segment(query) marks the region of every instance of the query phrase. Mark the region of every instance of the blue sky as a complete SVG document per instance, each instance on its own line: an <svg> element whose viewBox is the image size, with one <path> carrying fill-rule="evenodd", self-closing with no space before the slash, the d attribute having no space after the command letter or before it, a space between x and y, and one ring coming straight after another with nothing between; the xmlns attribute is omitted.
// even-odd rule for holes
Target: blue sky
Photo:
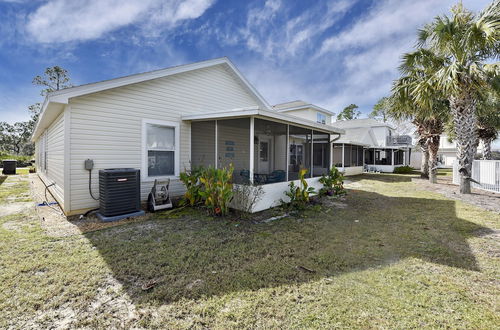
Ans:
<svg viewBox="0 0 500 330"><path fill-rule="evenodd" d="M27 106L42 101L38 88L31 84L33 77L43 72L46 67L58 65L69 70L73 85L88 83L135 73L224 56L228 56L259 91L271 104L302 99L337 112L350 103L358 104L363 112L368 113L379 98L388 94L392 80L397 77L397 68L401 53L410 50L415 40L416 29L438 14L447 12L456 1L442 0L363 0L299 1L271 0L263 1L177 0L0 0L0 121L14 122L28 119ZM477 11L489 4L488 0L462 0L467 8Z"/></svg>

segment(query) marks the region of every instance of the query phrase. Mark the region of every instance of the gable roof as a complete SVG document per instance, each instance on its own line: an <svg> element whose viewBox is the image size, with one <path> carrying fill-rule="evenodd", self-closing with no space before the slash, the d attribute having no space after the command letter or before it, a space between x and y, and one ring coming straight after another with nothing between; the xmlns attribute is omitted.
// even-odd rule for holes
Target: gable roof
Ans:
<svg viewBox="0 0 500 330"><path fill-rule="evenodd" d="M275 110L279 112L285 112L304 109L313 109L315 110L329 115L333 115L333 112L313 104L300 100L296 100L294 101L293 101L277 104L272 107Z"/></svg>
<svg viewBox="0 0 500 330"><path fill-rule="evenodd" d="M374 146L378 144L372 130L364 128L354 128L345 130L345 134L340 137L335 143L339 143L352 144L366 146Z"/></svg>
<svg viewBox="0 0 500 330"><path fill-rule="evenodd" d="M387 123L381 122L371 118L365 118L363 119L343 120L332 123L332 125L341 128L360 128L381 127L388 127L392 129L394 129L395 128L391 125Z"/></svg>
<svg viewBox="0 0 500 330"><path fill-rule="evenodd" d="M43 103L40 116L32 136L33 141L46 129L64 108L64 104L68 104L70 98L81 96L106 90L146 81L165 77L177 74L220 65L224 67L228 72L232 74L240 85L248 91L255 99L260 107L266 110L271 110L272 108L262 96L248 81L227 57L213 59L184 65L175 66L163 69L136 74L98 82L81 85L52 92L47 95Z"/></svg>

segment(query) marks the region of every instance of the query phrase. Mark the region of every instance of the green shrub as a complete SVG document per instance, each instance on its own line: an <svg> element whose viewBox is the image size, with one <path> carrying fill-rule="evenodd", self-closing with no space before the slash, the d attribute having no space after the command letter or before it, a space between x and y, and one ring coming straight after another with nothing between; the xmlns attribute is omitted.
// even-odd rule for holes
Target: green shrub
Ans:
<svg viewBox="0 0 500 330"><path fill-rule="evenodd" d="M289 185L289 190L285 194L289 197L290 201L288 203L281 200L282 204L292 208L300 210L304 209L307 204L308 204L310 199L310 195L315 193L314 187L309 187L307 182L305 179L305 174L307 173L307 169L301 169L299 172L299 178L300 182L298 186L292 181Z"/></svg>
<svg viewBox="0 0 500 330"><path fill-rule="evenodd" d="M323 188L320 189L320 195L327 195L331 196L336 195L342 195L346 193L346 192L343 186L344 177L342 173L334 166L330 170L327 175L323 175L318 181L323 184Z"/></svg>
<svg viewBox="0 0 500 330"><path fill-rule="evenodd" d="M414 170L411 166L405 165L407 166L396 167L393 172L393 173L398 174L409 174L413 172Z"/></svg>
<svg viewBox="0 0 500 330"><path fill-rule="evenodd" d="M200 181L203 186L199 193L210 213L215 216L226 216L229 210L229 204L233 196L233 190L232 177L234 169L232 164L227 168L218 168L208 167L201 172Z"/></svg>
<svg viewBox="0 0 500 330"><path fill-rule="evenodd" d="M202 202L202 197L200 194L202 187L202 185L200 181L200 177L203 171L203 167L195 167L190 170L186 170L185 172L180 173L180 179L186 187L186 191L180 203L182 205L188 205L193 206L198 204Z"/></svg>

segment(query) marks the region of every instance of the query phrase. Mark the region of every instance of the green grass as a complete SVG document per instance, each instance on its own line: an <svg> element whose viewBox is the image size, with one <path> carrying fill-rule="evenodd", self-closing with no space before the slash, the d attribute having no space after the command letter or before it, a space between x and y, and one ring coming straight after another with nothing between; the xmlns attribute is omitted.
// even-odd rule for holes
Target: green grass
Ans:
<svg viewBox="0 0 500 330"><path fill-rule="evenodd" d="M30 216L16 215L0 218L0 327L50 326L70 319L72 327L125 327L172 328L202 327L277 328L437 328L495 328L500 322L498 314L499 283L498 234L499 215L419 189L408 175L365 175L355 178L345 201L335 207L313 206L300 215L268 223L239 222L209 218L199 211L187 209L169 218L156 214L151 220L123 225L82 235L60 238L49 237L41 229L38 220ZM150 290L142 290L141 286L153 280L155 284ZM135 319L125 317L135 313Z"/></svg>

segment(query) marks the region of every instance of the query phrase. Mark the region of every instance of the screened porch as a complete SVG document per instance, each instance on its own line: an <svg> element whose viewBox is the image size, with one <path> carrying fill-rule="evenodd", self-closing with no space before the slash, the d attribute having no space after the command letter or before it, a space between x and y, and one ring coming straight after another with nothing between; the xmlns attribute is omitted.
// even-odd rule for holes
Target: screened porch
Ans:
<svg viewBox="0 0 500 330"><path fill-rule="evenodd" d="M261 185L290 181L298 179L300 169L307 169L306 178L318 177L328 172L330 167L331 151L331 136L330 132L311 127L303 126L280 120L271 120L256 116L249 117L191 121L191 168L202 166L226 167L232 164L234 168L233 182L239 184L245 183Z"/></svg>

